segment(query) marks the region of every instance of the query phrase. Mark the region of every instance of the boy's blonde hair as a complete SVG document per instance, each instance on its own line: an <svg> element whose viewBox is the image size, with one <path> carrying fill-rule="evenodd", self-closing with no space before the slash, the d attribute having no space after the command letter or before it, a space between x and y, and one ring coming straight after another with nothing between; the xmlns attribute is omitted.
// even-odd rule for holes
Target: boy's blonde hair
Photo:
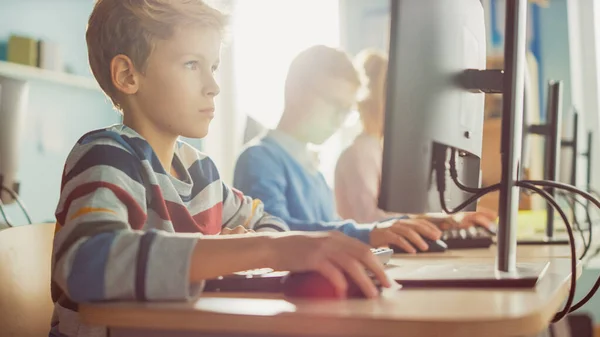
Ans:
<svg viewBox="0 0 600 337"><path fill-rule="evenodd" d="M356 85L360 85L360 79L358 73L354 67L350 56L342 50L322 45L316 45L305 50L295 57L289 68L285 84L285 101L289 101L292 96L296 92L301 91L305 88L317 85L317 83L325 78L336 78L345 80Z"/></svg>
<svg viewBox="0 0 600 337"><path fill-rule="evenodd" d="M363 124L374 118L379 118L384 108L385 102L388 62L388 58L386 54L380 51L372 49L367 49L360 52L355 58L354 63L359 72L361 79L362 87L358 95L357 107Z"/></svg>
<svg viewBox="0 0 600 337"><path fill-rule="evenodd" d="M114 57L118 55L125 55L129 57L138 71L145 73L148 59L157 39L168 40L179 26L196 25L214 28L223 33L227 20L227 16L201 0L97 0L89 20L86 35L89 61L92 72L102 89L112 101L119 110L118 94L112 82L110 64Z"/></svg>

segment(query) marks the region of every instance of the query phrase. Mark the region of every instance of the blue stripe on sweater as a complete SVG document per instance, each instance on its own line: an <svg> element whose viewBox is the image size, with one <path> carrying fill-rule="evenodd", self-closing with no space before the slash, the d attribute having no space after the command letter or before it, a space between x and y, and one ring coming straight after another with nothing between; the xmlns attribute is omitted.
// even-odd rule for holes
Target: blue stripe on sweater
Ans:
<svg viewBox="0 0 600 337"><path fill-rule="evenodd" d="M188 169L191 178L194 183L192 188L191 195L187 198L182 198L185 203L191 200L209 185L215 181L220 180L220 176L216 167L214 163L209 157L203 159L195 161Z"/></svg>
<svg viewBox="0 0 600 337"><path fill-rule="evenodd" d="M82 145L88 144L101 139L109 139L113 140L122 146L128 151L134 155L135 152L131 145L124 140L122 135L114 131L106 130L97 130L89 133L85 135L80 139L78 143Z"/></svg>
<svg viewBox="0 0 600 337"><path fill-rule="evenodd" d="M70 298L75 302L79 303L104 300L105 296L105 269L110 253L111 248L117 233L113 232L108 232L99 234L90 238L78 248L67 279L67 287Z"/></svg>
<svg viewBox="0 0 600 337"><path fill-rule="evenodd" d="M136 299L139 301L146 301L146 281L148 260L150 249L154 240L156 236L156 232L153 229L142 236L138 250L136 270L135 283L135 289Z"/></svg>
<svg viewBox="0 0 600 337"><path fill-rule="evenodd" d="M127 175L133 180L139 183L143 184L142 178L140 174L141 169L139 164L139 160L131 153L116 146L104 144L99 144L94 146L82 156L68 173L63 180L65 181L69 181L88 169L95 166L102 165L114 167Z"/></svg>
<svg viewBox="0 0 600 337"><path fill-rule="evenodd" d="M144 159L149 161L154 172L158 173L167 174L156 154L149 143L145 140L137 137L133 138L123 135L121 135L122 139L131 147L136 155L142 160Z"/></svg>

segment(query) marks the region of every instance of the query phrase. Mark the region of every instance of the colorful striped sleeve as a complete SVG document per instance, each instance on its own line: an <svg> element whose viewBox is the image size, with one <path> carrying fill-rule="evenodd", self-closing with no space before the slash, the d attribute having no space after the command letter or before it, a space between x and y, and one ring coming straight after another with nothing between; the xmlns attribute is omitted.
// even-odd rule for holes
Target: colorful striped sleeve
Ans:
<svg viewBox="0 0 600 337"><path fill-rule="evenodd" d="M79 141L67 160L56 217L60 228L57 232L54 243L52 281L62 294L53 294L54 300L65 295L74 303L110 300L178 300L192 298L200 289L201 285L191 285L188 278L191 256L199 236L192 234L181 234L142 230L147 221L146 192L143 169L138 158L125 146L115 139L101 138L89 142Z"/></svg>

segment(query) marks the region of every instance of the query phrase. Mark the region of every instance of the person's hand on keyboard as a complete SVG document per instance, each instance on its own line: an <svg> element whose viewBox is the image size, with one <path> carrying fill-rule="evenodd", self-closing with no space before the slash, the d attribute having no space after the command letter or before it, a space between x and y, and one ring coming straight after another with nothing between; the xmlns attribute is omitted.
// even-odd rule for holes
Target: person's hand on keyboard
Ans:
<svg viewBox="0 0 600 337"><path fill-rule="evenodd" d="M469 228L474 226L478 226L489 229L496 226L497 213L487 209L480 209L476 212L464 212L453 215L448 215L443 213L435 214L427 214L416 216L413 218L426 220L434 224L442 230L446 230L458 228Z"/></svg>
<svg viewBox="0 0 600 337"><path fill-rule="evenodd" d="M458 224L458 228L469 228L475 226L482 227L488 229L493 229L496 225L496 221L498 216L496 212L489 210L485 209L481 209L476 212L458 213L463 215Z"/></svg>
<svg viewBox="0 0 600 337"><path fill-rule="evenodd" d="M433 240L439 240L442 234L441 230L432 223L426 219L416 219L404 219L396 221L390 221L380 224L370 232L370 244L374 247L390 246L391 245L396 246L401 249L410 254L416 253L418 248L422 251L426 251L428 246L423 237Z"/></svg>
<svg viewBox="0 0 600 337"><path fill-rule="evenodd" d="M383 265L371 251L370 247L355 239L345 235L338 231L331 231L327 232L291 232L285 235L277 236L272 238L273 252L270 256L271 261L268 265L277 270L286 270L293 272L316 271L320 273L335 287L337 293L341 298L345 297L348 285L345 275L348 275L367 297L372 298L379 296L379 292L369 274L384 287L390 287L391 285L384 271Z"/></svg>

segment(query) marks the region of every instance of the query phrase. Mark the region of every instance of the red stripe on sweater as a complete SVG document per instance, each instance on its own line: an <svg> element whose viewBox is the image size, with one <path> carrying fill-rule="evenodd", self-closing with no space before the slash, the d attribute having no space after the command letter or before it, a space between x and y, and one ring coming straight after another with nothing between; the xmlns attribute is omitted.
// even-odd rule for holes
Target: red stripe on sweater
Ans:
<svg viewBox="0 0 600 337"><path fill-rule="evenodd" d="M134 198L124 189L117 185L106 182L88 182L77 187L70 193L66 199L62 212L57 215L57 221L62 224L66 224L66 219L71 203L78 198L91 194L100 188L106 188L112 191L119 201L124 204L128 211L128 224L134 229L142 229L146 221L147 217L146 213L144 211Z"/></svg>

